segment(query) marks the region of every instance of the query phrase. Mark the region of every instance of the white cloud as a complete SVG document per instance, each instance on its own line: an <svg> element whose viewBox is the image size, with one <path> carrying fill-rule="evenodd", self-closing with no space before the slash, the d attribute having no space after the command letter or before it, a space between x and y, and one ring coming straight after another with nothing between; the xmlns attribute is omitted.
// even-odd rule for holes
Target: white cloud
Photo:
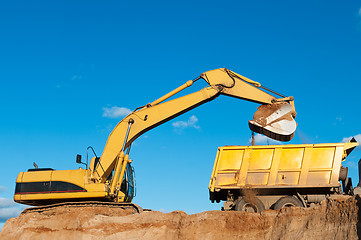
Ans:
<svg viewBox="0 0 361 240"><path fill-rule="evenodd" d="M254 136L255 144L259 145L264 144L270 144L274 145L277 144L281 144L281 142L267 137L267 136L259 134L257 134ZM249 140L249 144L253 143L252 142L252 136Z"/></svg>
<svg viewBox="0 0 361 240"><path fill-rule="evenodd" d="M126 116L132 112L130 109L124 107L120 107L115 106L108 108L109 107L104 107L102 108L103 112L102 116L104 117L113 118L118 118Z"/></svg>
<svg viewBox="0 0 361 240"><path fill-rule="evenodd" d="M22 207L14 202L13 199L5 198L1 198L0 196L0 223L3 222L5 222L7 219L19 216L19 214L23 211L24 207Z"/></svg>
<svg viewBox="0 0 361 240"><path fill-rule="evenodd" d="M355 138L357 142L361 144L361 134L359 134L357 135L348 137L344 137L341 142L346 142L350 141L353 137ZM361 145L357 146L360 147L360 146Z"/></svg>
<svg viewBox="0 0 361 240"><path fill-rule="evenodd" d="M72 81L79 80L81 80L83 77L80 75L73 75L71 78Z"/></svg>
<svg viewBox="0 0 361 240"><path fill-rule="evenodd" d="M198 129L201 127L197 125L198 119L195 115L193 115L186 121L177 121L172 123L172 126L177 129L180 130L187 128L193 128Z"/></svg>
<svg viewBox="0 0 361 240"><path fill-rule="evenodd" d="M8 198L4 198L0 197L0 208L3 208L15 206L16 204L13 200Z"/></svg>
<svg viewBox="0 0 361 240"><path fill-rule="evenodd" d="M0 222L6 222L7 219L12 218L18 217L23 210L24 209L21 209L16 207L12 207L10 208L0 208Z"/></svg>
<svg viewBox="0 0 361 240"><path fill-rule="evenodd" d="M336 125L340 125L338 124L344 125L343 118L341 117L336 117L335 120L336 121L332 124L335 126Z"/></svg>

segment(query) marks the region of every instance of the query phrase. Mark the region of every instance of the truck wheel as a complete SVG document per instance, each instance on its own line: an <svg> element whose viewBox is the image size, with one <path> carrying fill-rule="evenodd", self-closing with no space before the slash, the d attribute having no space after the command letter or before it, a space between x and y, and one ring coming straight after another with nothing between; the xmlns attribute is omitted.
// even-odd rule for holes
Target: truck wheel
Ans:
<svg viewBox="0 0 361 240"><path fill-rule="evenodd" d="M275 202L274 209L277 210L287 207L303 207L303 205L301 201L296 198L292 196L281 197L276 203Z"/></svg>
<svg viewBox="0 0 361 240"><path fill-rule="evenodd" d="M265 210L265 208L263 204L259 199L255 197L255 198L252 199L252 201L247 201L243 198L241 198L236 201L235 208L236 211L253 212L259 213L264 210Z"/></svg>

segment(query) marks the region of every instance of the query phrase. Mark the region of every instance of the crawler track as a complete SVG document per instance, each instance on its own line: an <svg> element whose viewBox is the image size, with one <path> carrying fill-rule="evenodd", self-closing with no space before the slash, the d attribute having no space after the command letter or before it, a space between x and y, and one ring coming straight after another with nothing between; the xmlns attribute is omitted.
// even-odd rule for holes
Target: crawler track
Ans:
<svg viewBox="0 0 361 240"><path fill-rule="evenodd" d="M136 213L140 213L144 210L141 207L136 204L132 203L124 203L104 202L91 201L88 201L84 202L69 202L59 203L55 204L28 208L23 211L22 214L36 212L40 213L46 211L52 210L59 207L65 207L70 208L77 207L75 208L84 207L101 207L116 208L120 208L125 210L128 209L133 209L135 214Z"/></svg>

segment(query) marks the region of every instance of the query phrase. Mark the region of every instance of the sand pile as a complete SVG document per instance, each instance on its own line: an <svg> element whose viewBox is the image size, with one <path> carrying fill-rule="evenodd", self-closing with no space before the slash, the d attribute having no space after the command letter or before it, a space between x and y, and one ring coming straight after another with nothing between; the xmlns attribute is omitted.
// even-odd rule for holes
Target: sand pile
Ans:
<svg viewBox="0 0 361 240"><path fill-rule="evenodd" d="M258 239L357 239L361 236L361 227L359 221L361 215L360 210L361 200L359 196L341 200L325 200L321 204L309 209L299 208L288 208L280 210L266 210L259 214L255 213L212 211L189 215L181 211L177 211L169 213L163 213L155 211L146 211L134 214L131 211L89 207L81 208L71 208L61 207L40 213L26 213L7 221L0 234L0 239L84 239L206 239L245 239L249 240Z"/></svg>

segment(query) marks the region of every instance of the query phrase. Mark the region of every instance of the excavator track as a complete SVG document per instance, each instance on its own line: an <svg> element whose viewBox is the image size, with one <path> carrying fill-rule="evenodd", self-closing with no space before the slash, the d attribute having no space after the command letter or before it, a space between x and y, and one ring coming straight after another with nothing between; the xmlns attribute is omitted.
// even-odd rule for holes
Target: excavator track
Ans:
<svg viewBox="0 0 361 240"><path fill-rule="evenodd" d="M139 213L144 212L142 208L136 204L132 203L123 203L105 202L91 201L88 201L84 202L67 202L48 205L43 206L31 207L24 210L21 214L36 212L41 213L41 212L53 210L59 207L65 207L69 208L76 207L76 208L83 207L101 207L118 208L125 209L123 210L129 209L133 209L135 213Z"/></svg>

